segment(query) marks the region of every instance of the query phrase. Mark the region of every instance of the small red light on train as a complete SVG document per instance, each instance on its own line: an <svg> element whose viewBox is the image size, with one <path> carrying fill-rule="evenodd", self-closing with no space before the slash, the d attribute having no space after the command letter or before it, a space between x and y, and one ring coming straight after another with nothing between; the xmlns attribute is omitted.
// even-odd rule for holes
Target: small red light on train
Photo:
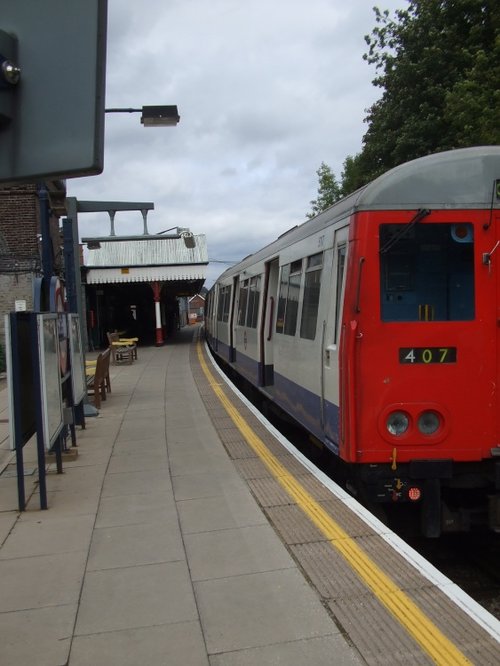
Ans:
<svg viewBox="0 0 500 666"><path fill-rule="evenodd" d="M417 487L411 487L408 492L408 496L411 501L416 501L420 499L421 497L421 490Z"/></svg>

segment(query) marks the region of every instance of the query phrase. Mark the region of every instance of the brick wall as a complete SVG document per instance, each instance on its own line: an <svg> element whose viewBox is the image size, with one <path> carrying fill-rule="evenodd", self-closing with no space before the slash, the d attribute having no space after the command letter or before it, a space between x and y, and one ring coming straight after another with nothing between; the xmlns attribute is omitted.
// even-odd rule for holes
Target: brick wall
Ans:
<svg viewBox="0 0 500 666"><path fill-rule="evenodd" d="M39 257L37 236L38 230L38 199L35 186L31 185L5 188L0 188L0 231L2 238L2 242L0 246L0 258L7 256L22 259Z"/></svg>
<svg viewBox="0 0 500 666"><path fill-rule="evenodd" d="M28 310L33 307L33 279L41 274L41 255L39 223L39 202L37 186L33 184L11 185L0 187L0 342L4 344L4 315L13 310L16 300L26 300ZM51 215L50 224L55 270L59 275L62 265L62 255L60 251L59 222L58 217Z"/></svg>

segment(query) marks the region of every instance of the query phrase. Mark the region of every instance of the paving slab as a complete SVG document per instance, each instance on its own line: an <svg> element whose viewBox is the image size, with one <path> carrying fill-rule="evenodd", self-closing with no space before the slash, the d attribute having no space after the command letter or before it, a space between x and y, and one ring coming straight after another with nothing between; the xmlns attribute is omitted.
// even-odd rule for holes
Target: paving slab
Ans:
<svg viewBox="0 0 500 666"><path fill-rule="evenodd" d="M158 563L172 561L178 561L184 559L184 549L179 530L164 522L156 522L147 524L133 524L116 526L105 528L97 528L94 532L87 565L87 571Z"/></svg>
<svg viewBox="0 0 500 666"><path fill-rule="evenodd" d="M196 581L255 573L295 567L295 563L274 531L268 524L192 534L186 534L184 537L192 581Z"/></svg>
<svg viewBox="0 0 500 666"><path fill-rule="evenodd" d="M167 471L163 470L141 470L137 471L125 472L107 475L102 490L102 497L132 495L144 493L147 494L161 494L163 495L171 493L171 481Z"/></svg>
<svg viewBox="0 0 500 666"><path fill-rule="evenodd" d="M9 538L0 551L0 560L44 555L68 553L75 551L88 550L96 517L92 514L71 516L58 518L52 515L49 516L47 511L39 511L36 522L22 514Z"/></svg>
<svg viewBox="0 0 500 666"><path fill-rule="evenodd" d="M105 473L105 469L104 465L91 465L80 467L75 466L65 468L63 474L58 474L55 469L46 474L46 479L47 489L54 491L69 491L73 492L86 491L91 491L94 487L97 493L102 486Z"/></svg>
<svg viewBox="0 0 500 666"><path fill-rule="evenodd" d="M140 439L146 431L149 437L155 437L164 441L165 437L165 426L164 419L147 419L139 418L137 419L132 419L122 423L119 433L119 438L136 439Z"/></svg>
<svg viewBox="0 0 500 666"><path fill-rule="evenodd" d="M194 586L201 620L204 629L208 652L212 654L310 638L330 635L336 633L334 625L316 595L310 588L301 573L296 568L195 582Z"/></svg>
<svg viewBox="0 0 500 666"><path fill-rule="evenodd" d="M107 472L109 474L113 474L127 472L155 470L164 470L168 475L168 462L164 451L157 450L153 449L145 452L138 453L134 451L129 452L125 452L118 450L111 456Z"/></svg>
<svg viewBox="0 0 500 666"><path fill-rule="evenodd" d="M179 622L199 620L186 562L182 561L89 572L86 574L75 631L75 636Z"/></svg>
<svg viewBox="0 0 500 666"><path fill-rule="evenodd" d="M70 662L71 666L97 666L101 665L112 666L209 666L208 660L201 630L198 622L182 622L180 623L123 630L76 637L73 642Z"/></svg>
<svg viewBox="0 0 500 666"><path fill-rule="evenodd" d="M163 399L160 399L156 405L152 406L150 401L142 403L136 404L135 399L132 404L130 404L123 418L123 423L126 424L131 421L135 421L137 419L145 419L165 423L165 407Z"/></svg>
<svg viewBox="0 0 500 666"><path fill-rule="evenodd" d="M55 554L33 557L26 557L7 560L0 560L0 613L18 610L77 603L83 578L88 551L83 550L69 553Z"/></svg>
<svg viewBox="0 0 500 666"><path fill-rule="evenodd" d="M223 452L216 451L208 456L204 451L201 452L190 446L191 442L186 442L183 448L178 449L174 452L170 452L169 461L172 475L176 476L184 474L208 473L212 473L223 470L228 474L234 473L234 468L231 462Z"/></svg>
<svg viewBox="0 0 500 666"><path fill-rule="evenodd" d="M77 606L73 605L64 605L2 613L0 623L0 663L4 666L66 666L70 648L73 627Z"/></svg>
<svg viewBox="0 0 500 666"><path fill-rule="evenodd" d="M154 452L166 454L165 438L150 437L145 438L144 435L149 433L145 432L142 438L134 439L129 439L126 437L121 437L117 439L113 447L112 454L116 455L124 453L135 453L137 454Z"/></svg>
<svg viewBox="0 0 500 666"><path fill-rule="evenodd" d="M175 453L183 450L204 452L209 455L216 453L222 454L224 450L220 443L220 439L209 420L202 418L202 413L199 412L191 417L197 421L190 430L183 425L185 424L175 425L167 420L168 431L167 438L169 453Z"/></svg>
<svg viewBox="0 0 500 666"><path fill-rule="evenodd" d="M242 491L246 490L245 484L241 477L233 470L229 474L224 470L218 469L209 473L203 472L182 474L178 475L172 474L172 481L174 493L176 501L180 501L188 499L195 499L219 496L237 491Z"/></svg>
<svg viewBox="0 0 500 666"><path fill-rule="evenodd" d="M95 516L99 503L99 497L94 490L93 492L88 489L77 491L72 489L64 491L56 491L48 489L47 494L48 509L52 517L56 518L68 516L75 516L91 514ZM22 515L24 520L30 519L37 522L40 518L40 509L38 495L33 495L27 505L26 510Z"/></svg>
<svg viewBox="0 0 500 666"><path fill-rule="evenodd" d="M118 495L101 498L95 526L99 528L131 524L140 524L164 522L167 526L171 525L173 529L178 529L178 517L176 508L172 497L168 497L165 493L141 493L137 494Z"/></svg>
<svg viewBox="0 0 500 666"><path fill-rule="evenodd" d="M366 663L346 642L344 636L333 635L316 638L304 639L248 649L233 651L211 656L210 661L211 666L259 666L263 665L286 666L359 666Z"/></svg>
<svg viewBox="0 0 500 666"><path fill-rule="evenodd" d="M237 491L220 496L181 501L177 503L182 531L186 534L227 529L252 525L265 524L267 521L248 491Z"/></svg>

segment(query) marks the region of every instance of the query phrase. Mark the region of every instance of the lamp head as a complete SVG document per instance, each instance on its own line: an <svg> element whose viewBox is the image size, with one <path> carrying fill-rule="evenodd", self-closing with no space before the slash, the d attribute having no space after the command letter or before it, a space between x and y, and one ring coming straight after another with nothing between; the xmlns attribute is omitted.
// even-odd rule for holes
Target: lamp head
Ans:
<svg viewBox="0 0 500 666"><path fill-rule="evenodd" d="M168 105L166 106L143 106L142 109L141 123L146 127L171 126L176 126L180 119L176 105Z"/></svg>

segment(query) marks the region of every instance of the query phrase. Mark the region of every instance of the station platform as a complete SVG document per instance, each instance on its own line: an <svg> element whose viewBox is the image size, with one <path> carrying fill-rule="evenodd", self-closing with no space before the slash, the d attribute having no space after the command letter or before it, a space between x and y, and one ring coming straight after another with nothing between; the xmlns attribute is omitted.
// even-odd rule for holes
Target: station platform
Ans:
<svg viewBox="0 0 500 666"><path fill-rule="evenodd" d="M52 462L47 476L48 510L39 510L34 452L25 447L25 478L29 501L27 511L18 513L15 468L4 427L8 414L5 381L0 389L0 664L4 666L208 666L306 666L374 664L500 664L500 623L427 563L299 455L229 386L211 363L196 326L181 329L175 341L158 348L139 348L137 362L111 367L111 390L97 417L87 418L85 430L77 429L78 456L64 462L64 474L58 474Z"/></svg>

